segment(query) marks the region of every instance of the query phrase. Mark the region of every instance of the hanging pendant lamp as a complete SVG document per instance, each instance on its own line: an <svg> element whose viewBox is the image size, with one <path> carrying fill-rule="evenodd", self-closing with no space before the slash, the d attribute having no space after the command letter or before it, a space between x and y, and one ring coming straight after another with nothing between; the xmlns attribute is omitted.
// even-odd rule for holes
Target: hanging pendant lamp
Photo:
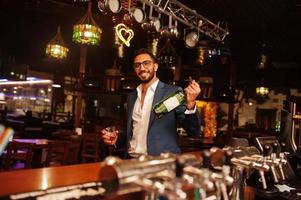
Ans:
<svg viewBox="0 0 301 200"><path fill-rule="evenodd" d="M67 52L68 54L69 49L65 47L64 41L63 41L60 30L60 26L58 26L57 31L57 33L53 39L47 44L46 51L46 55L50 57L58 59L62 59L67 57Z"/></svg>
<svg viewBox="0 0 301 200"><path fill-rule="evenodd" d="M75 43L86 45L99 45L101 39L102 31L97 25L92 16L91 8L92 4L89 1L87 13L83 16L77 24L73 26L73 36L72 38Z"/></svg>

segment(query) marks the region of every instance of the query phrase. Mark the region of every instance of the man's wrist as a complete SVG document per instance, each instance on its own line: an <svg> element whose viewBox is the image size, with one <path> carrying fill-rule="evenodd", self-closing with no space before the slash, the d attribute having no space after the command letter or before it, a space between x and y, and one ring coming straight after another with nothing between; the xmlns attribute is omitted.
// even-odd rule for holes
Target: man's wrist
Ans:
<svg viewBox="0 0 301 200"><path fill-rule="evenodd" d="M186 108L186 110L194 110L196 103L197 102L189 102L191 103L187 103Z"/></svg>

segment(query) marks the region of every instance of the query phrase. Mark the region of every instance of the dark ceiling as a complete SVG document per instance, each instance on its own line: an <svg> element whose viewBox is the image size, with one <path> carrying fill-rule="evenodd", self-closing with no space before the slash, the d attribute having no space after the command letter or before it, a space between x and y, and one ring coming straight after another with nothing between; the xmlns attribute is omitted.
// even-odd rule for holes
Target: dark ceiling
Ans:
<svg viewBox="0 0 301 200"><path fill-rule="evenodd" d="M187 6L194 9L200 14L214 22L219 22L227 23L230 35L226 37L225 44L231 49L231 64L236 70L235 76L238 84L254 84L258 80L256 66L259 61L263 43L267 45L265 50L269 56L270 62L266 74L266 78L273 86L301 87L301 1L293 0L191 0L180 0ZM2 62L15 62L28 64L32 69L58 73L56 74L74 73L78 72L79 58L79 46L71 42L72 32L72 27L85 13L87 3L73 0L0 0L0 23L1 27L0 36L0 54ZM87 71L98 73L102 73L104 69L112 66L117 52L113 47L112 24L112 14L105 15L96 8L96 0L93 0L93 12L96 21L103 30L103 35L101 45L97 47L92 47L88 49ZM59 62L47 59L44 53L45 46L55 34L57 25L62 26L62 35L66 44L70 49L70 54L67 60ZM123 71L130 72L131 68L129 58L133 50L138 47L142 47L146 45L144 33L138 25L134 23L135 35L131 48L126 49L126 57L123 62ZM194 65L197 58L197 49L184 49L183 40L173 41L177 52L182 58L184 65Z"/></svg>

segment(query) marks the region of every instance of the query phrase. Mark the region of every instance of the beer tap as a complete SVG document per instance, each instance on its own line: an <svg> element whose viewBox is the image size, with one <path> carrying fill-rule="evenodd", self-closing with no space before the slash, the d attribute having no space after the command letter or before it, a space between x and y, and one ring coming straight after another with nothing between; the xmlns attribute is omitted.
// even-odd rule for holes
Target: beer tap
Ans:
<svg viewBox="0 0 301 200"><path fill-rule="evenodd" d="M228 200L229 198L227 190L227 186L232 185L234 181L234 180L230 175L230 168L232 153L231 151L226 151L225 154L225 160L221 173L219 173L213 172L212 175L213 181L214 179L216 183L219 187L224 200Z"/></svg>
<svg viewBox="0 0 301 200"><path fill-rule="evenodd" d="M280 160L279 164L279 168L281 176L281 179L284 180L286 179L286 177L284 173L283 166L284 165L288 162L287 161L285 157L285 150L286 144L283 142L281 142L280 146L281 144L281 146L279 154L279 160Z"/></svg>
<svg viewBox="0 0 301 200"><path fill-rule="evenodd" d="M206 150L204 150L202 154L203 159L202 166L202 170L207 180L211 180L213 182L211 182L213 187L215 186L216 191L216 195L215 195L212 196L213 199L214 197L217 199L221 199L221 190L220 186L212 177L212 170L214 170L214 169L211 164L211 155L210 151ZM200 188L200 193L202 192L202 188Z"/></svg>
<svg viewBox="0 0 301 200"><path fill-rule="evenodd" d="M210 177L212 172L209 170L212 169L211 163L210 152L206 150L202 152L202 168L197 168L191 169L191 167L189 167L186 169L185 169L188 174L191 174L192 171L194 174L198 174L195 181L196 185L195 192L199 194L200 199L206 199L207 195L207 191L213 191L215 188L214 184Z"/></svg>
<svg viewBox="0 0 301 200"><path fill-rule="evenodd" d="M211 179L211 173L213 172L206 170L208 169L200 169L195 167L189 166L188 166L184 168L184 169L182 178L189 184L187 185L191 185L195 187L195 196L199 196L200 199L206 199L206 195L207 191L214 191L215 187L213 182Z"/></svg>
<svg viewBox="0 0 301 200"><path fill-rule="evenodd" d="M272 148L271 159L274 160L277 158L277 155L279 151L279 146L277 142L275 142L272 144Z"/></svg>
<svg viewBox="0 0 301 200"><path fill-rule="evenodd" d="M216 191L216 199L220 199L223 197L224 200L228 200L227 187L225 186L229 185L232 185L233 181L233 178L229 176L230 172L229 166L226 166L224 165L220 173L216 171L211 164L211 155L210 151L205 150L203 153L203 165L202 165L204 172L208 173L210 175L209 177L214 183Z"/></svg>
<svg viewBox="0 0 301 200"><path fill-rule="evenodd" d="M270 156L263 159L266 159L266 161L271 161L269 162L273 178L274 182L277 183L279 182L278 179L276 171L275 166L279 165L279 162L276 160L277 158L278 145L275 141L272 145L272 152ZM267 159L270 158L270 160Z"/></svg>
<svg viewBox="0 0 301 200"><path fill-rule="evenodd" d="M263 161L261 165L262 166L258 165L256 167L256 163L254 161L253 166L255 168L259 171L259 173L262 183L263 189L267 189L267 185L264 172L265 170L264 171L264 167L266 164L266 160L268 156L271 149L269 145L264 145L263 150ZM268 168L269 170L269 165Z"/></svg>

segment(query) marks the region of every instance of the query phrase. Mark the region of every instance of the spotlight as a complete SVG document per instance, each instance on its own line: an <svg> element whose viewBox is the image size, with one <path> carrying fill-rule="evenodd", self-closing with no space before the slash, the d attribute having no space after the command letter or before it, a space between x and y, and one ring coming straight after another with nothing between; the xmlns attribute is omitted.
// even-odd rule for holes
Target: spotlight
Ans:
<svg viewBox="0 0 301 200"><path fill-rule="evenodd" d="M173 22L172 16L170 14L169 18L169 22L168 27L163 27L160 32L161 37L171 39L176 38L176 39L180 36L180 32L179 32L177 24L179 23L176 21L175 20L173 25L172 21Z"/></svg>
<svg viewBox="0 0 301 200"><path fill-rule="evenodd" d="M160 30L160 34L162 38L170 38L171 34L168 27L164 27Z"/></svg>
<svg viewBox="0 0 301 200"><path fill-rule="evenodd" d="M130 11L130 17L136 21L136 22L141 23L144 21L145 21L146 16L144 10L142 8L134 7L136 8L131 8Z"/></svg>
<svg viewBox="0 0 301 200"><path fill-rule="evenodd" d="M160 13L158 17L153 17L153 6L151 6L149 12L148 20L145 20L141 25L142 29L148 32L154 32L152 31L159 32L161 27L160 17Z"/></svg>
<svg viewBox="0 0 301 200"><path fill-rule="evenodd" d="M175 26L171 26L173 27L163 27L160 32L161 37L164 38L175 39L179 38L180 34L180 32L179 32L177 27Z"/></svg>
<svg viewBox="0 0 301 200"><path fill-rule="evenodd" d="M121 4L121 0L98 0L98 7L101 12L107 12L109 11L113 13L117 13L120 12L121 8L122 8Z"/></svg>
<svg viewBox="0 0 301 200"><path fill-rule="evenodd" d="M142 29L148 32L154 32L152 31L159 32L161 27L161 23L159 19L160 18L152 18L147 20L141 24Z"/></svg>
<svg viewBox="0 0 301 200"><path fill-rule="evenodd" d="M199 35L198 33L193 31L193 32L188 33L185 37L184 39L185 41L186 46L189 48L195 48L193 47L197 46L199 39Z"/></svg>
<svg viewBox="0 0 301 200"><path fill-rule="evenodd" d="M171 36L171 37L179 39L178 38L180 37L180 33L177 27L178 26L173 26L169 29Z"/></svg>

